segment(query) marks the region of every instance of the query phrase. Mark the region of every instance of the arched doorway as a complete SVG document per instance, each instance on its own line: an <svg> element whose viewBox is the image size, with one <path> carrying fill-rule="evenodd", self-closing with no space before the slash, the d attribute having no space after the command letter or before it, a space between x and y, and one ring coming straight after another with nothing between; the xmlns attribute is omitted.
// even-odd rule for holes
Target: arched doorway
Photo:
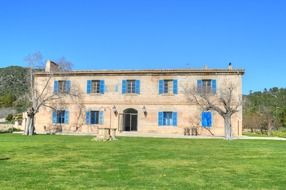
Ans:
<svg viewBox="0 0 286 190"><path fill-rule="evenodd" d="M129 109L125 109L123 113L123 131L137 131L138 117L138 111L132 108L127 108Z"/></svg>

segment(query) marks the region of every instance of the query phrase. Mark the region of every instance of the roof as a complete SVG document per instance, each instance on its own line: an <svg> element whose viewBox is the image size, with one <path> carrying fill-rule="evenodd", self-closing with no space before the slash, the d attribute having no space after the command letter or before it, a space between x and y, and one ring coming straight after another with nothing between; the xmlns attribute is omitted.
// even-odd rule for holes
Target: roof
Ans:
<svg viewBox="0 0 286 190"><path fill-rule="evenodd" d="M77 70L61 72L56 72L52 74L55 75L157 75L176 74L217 74L238 75L243 75L245 71L244 70L244 69L196 69L148 69L146 70ZM37 76L43 76L48 75L51 73L43 72L35 72L37 73L33 73Z"/></svg>

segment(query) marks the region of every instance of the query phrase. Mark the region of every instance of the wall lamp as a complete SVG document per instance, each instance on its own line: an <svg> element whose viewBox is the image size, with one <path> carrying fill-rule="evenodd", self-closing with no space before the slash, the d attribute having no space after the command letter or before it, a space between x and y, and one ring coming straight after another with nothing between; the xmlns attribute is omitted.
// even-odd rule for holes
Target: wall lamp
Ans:
<svg viewBox="0 0 286 190"><path fill-rule="evenodd" d="M147 111L145 106L143 106L142 109L145 116L146 118L147 114Z"/></svg>
<svg viewBox="0 0 286 190"><path fill-rule="evenodd" d="M115 104L112 108L112 110L117 117L118 113L118 112L115 106Z"/></svg>

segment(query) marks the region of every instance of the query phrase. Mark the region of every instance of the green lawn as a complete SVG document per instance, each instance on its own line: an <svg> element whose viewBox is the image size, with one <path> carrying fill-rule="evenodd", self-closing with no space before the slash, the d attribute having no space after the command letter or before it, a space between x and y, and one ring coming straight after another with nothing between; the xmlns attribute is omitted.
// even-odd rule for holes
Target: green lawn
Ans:
<svg viewBox="0 0 286 190"><path fill-rule="evenodd" d="M230 142L217 139L166 139L144 138L121 138L117 141L105 142L99 142L91 141L91 137L71 136L45 136L41 135L29 137L20 135L0 134L0 189L35 189L39 190L48 189L153 189L286 189L286 141L240 140L234 140Z"/></svg>

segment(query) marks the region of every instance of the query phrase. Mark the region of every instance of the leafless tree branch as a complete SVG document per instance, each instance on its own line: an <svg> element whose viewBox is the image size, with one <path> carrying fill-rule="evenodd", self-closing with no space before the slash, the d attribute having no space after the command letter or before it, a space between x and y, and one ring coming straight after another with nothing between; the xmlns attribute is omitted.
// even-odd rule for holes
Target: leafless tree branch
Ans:
<svg viewBox="0 0 286 190"><path fill-rule="evenodd" d="M225 122L225 138L228 139L232 139L231 120L232 115L238 112L242 104L240 97L235 97L233 96L234 92L236 89L236 85L230 82L226 82L226 84L218 90L216 94L208 93L204 93L199 89L198 89L194 86L190 88L186 88L184 91L188 101L191 103L194 103L199 106L204 110L211 110L215 111L224 118Z"/></svg>

